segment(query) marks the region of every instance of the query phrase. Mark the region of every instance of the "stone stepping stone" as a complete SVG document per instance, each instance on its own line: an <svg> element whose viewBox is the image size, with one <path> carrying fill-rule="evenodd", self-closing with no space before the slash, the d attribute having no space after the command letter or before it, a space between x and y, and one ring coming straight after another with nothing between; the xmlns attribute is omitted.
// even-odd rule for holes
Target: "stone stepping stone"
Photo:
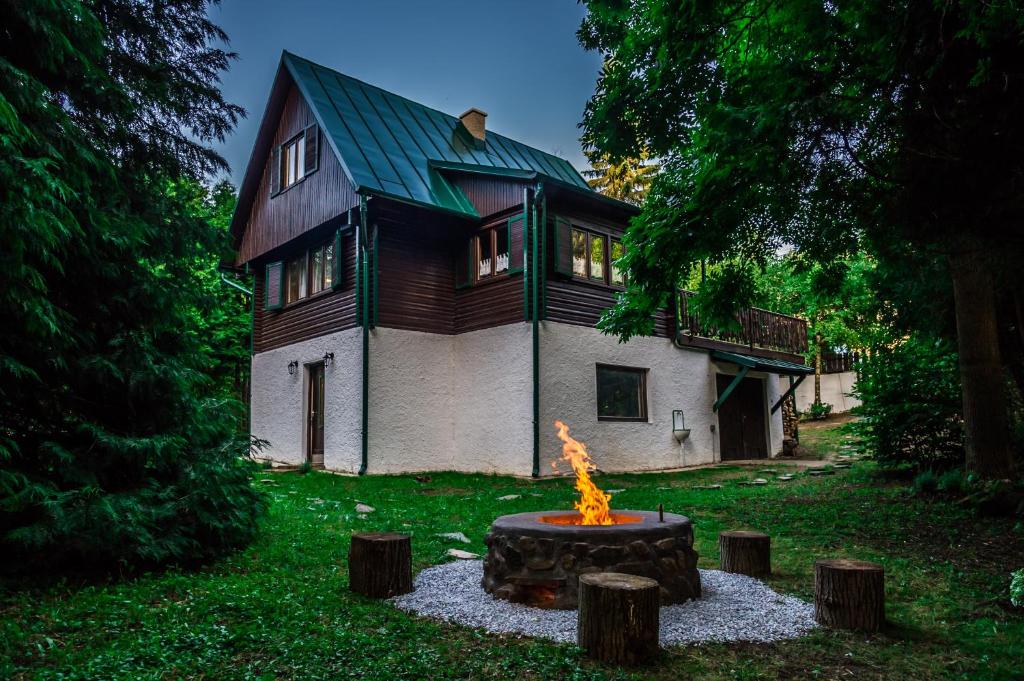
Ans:
<svg viewBox="0 0 1024 681"><path fill-rule="evenodd" d="M767 468L769 469L762 469L757 472L764 474L773 475L779 472L775 469Z"/></svg>
<svg viewBox="0 0 1024 681"><path fill-rule="evenodd" d="M445 533L440 533L435 536L443 538L468 544L472 542L470 540L463 532L449 532Z"/></svg>
<svg viewBox="0 0 1024 681"><path fill-rule="evenodd" d="M521 495L515 494L503 495L505 496L498 497L498 500L502 501L506 501L513 500L521 498Z"/></svg>
<svg viewBox="0 0 1024 681"><path fill-rule="evenodd" d="M778 480L784 481L788 481L794 479L794 476L790 474L785 474L787 475L782 475L777 477Z"/></svg>
<svg viewBox="0 0 1024 681"><path fill-rule="evenodd" d="M765 485L769 482L763 478L757 478L744 483L752 486L758 486Z"/></svg>
<svg viewBox="0 0 1024 681"><path fill-rule="evenodd" d="M604 492L611 494L615 494L620 493L625 491L625 489L608 489Z"/></svg>
<svg viewBox="0 0 1024 681"><path fill-rule="evenodd" d="M697 486L693 489L704 490L718 490L722 488L722 484L714 484L710 485Z"/></svg>
<svg viewBox="0 0 1024 681"><path fill-rule="evenodd" d="M852 468L852 464L848 463L837 463L832 466L833 469L848 469Z"/></svg>
<svg viewBox="0 0 1024 681"><path fill-rule="evenodd" d="M811 476L817 476L834 475L834 471L829 469L808 469L807 474Z"/></svg>
<svg viewBox="0 0 1024 681"><path fill-rule="evenodd" d="M461 560L471 560L479 558L478 554L458 549L451 548L447 550L446 555Z"/></svg>
<svg viewBox="0 0 1024 681"><path fill-rule="evenodd" d="M375 508L366 504L360 502L356 504L355 509L357 513L361 514L365 514L375 512Z"/></svg>

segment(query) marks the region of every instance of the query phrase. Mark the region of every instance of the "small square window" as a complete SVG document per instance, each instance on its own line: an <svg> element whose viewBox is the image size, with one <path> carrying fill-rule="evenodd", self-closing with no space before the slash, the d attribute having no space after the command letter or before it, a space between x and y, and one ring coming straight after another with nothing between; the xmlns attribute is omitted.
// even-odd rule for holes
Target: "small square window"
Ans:
<svg viewBox="0 0 1024 681"><path fill-rule="evenodd" d="M597 369L597 402L598 420L615 421L647 421L647 406L646 369L613 366L598 364Z"/></svg>

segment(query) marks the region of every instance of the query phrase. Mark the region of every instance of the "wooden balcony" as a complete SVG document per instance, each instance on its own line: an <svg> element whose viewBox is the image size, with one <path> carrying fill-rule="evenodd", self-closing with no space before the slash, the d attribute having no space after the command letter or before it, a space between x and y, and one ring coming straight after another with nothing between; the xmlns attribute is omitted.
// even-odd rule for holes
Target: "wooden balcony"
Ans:
<svg viewBox="0 0 1024 681"><path fill-rule="evenodd" d="M735 331L719 330L701 321L696 313L691 311L687 301L695 294L689 291L680 291L677 297L677 342L683 346L744 353L803 364L804 354L808 348L807 323L804 319L756 308L743 309L736 317L740 328Z"/></svg>

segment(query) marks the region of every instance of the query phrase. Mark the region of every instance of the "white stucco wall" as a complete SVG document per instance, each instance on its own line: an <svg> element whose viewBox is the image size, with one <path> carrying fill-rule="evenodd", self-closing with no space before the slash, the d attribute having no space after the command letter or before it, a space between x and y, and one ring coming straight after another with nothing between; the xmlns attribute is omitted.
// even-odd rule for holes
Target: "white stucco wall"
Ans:
<svg viewBox="0 0 1024 681"><path fill-rule="evenodd" d="M370 333L369 433L368 473L452 470L529 475L532 467L532 364L530 324L519 323L457 335L442 335L378 327ZM561 449L553 424L557 418L569 424L573 436L586 443L600 468L606 471L659 470L719 461L717 416L711 409L716 397L716 373L736 373L733 365L713 363L706 352L680 349L664 338L636 338L623 345L594 329L545 321L541 324L540 353L541 474L548 474ZM276 461L297 464L305 462L306 364L320 361L325 352L333 352L336 359L325 375L325 468L356 473L361 457L361 331L358 327L253 356L252 432L272 444L264 454ZM599 362L648 369L648 422L597 421L596 366ZM767 432L772 456L782 449L781 410L769 418ZM691 435L680 445L672 435L672 410L683 409ZM783 389L776 375L751 374L765 379L766 405L772 405ZM296 359L301 369L289 376L286 365Z"/></svg>
<svg viewBox="0 0 1024 681"><path fill-rule="evenodd" d="M386 328L375 329L371 335L370 398L368 471L372 473L449 470L529 475L531 464L531 398L532 384L529 325L514 324L457 335L441 335Z"/></svg>
<svg viewBox="0 0 1024 681"><path fill-rule="evenodd" d="M456 361L453 404L455 419L454 457L451 463L454 469L520 475L529 475L532 470L532 334L530 324L518 323L453 336Z"/></svg>
<svg viewBox="0 0 1024 681"><path fill-rule="evenodd" d="M845 372L821 375L821 397L823 403L832 404L834 414L846 412L861 404L860 400L853 397L850 393L856 381L856 372ZM814 375L807 377L798 387L796 393L797 409L802 412L806 411L814 401ZM788 379L782 378L783 389L788 389Z"/></svg>
<svg viewBox="0 0 1024 681"><path fill-rule="evenodd" d="M573 437L585 443L600 469L607 471L653 470L707 463L718 459L717 436L710 428L718 419L711 410L716 390L713 366L707 353L676 348L668 338L635 338L624 344L591 328L544 321L541 339L541 450L542 474L551 472L550 462L560 456L561 446L552 423L558 418L567 424ZM648 422L610 422L597 420L596 366L601 363L648 369ZM681 447L672 434L672 412L682 408L690 434Z"/></svg>
<svg viewBox="0 0 1024 681"><path fill-rule="evenodd" d="M325 372L325 401L324 464L327 469L351 472L358 471L361 453L361 329L350 329L254 355L252 361L251 429L254 436L270 441L270 447L261 454L277 462L299 464L306 461L305 408L308 380L307 364L321 361L325 353L334 352L334 362ZM289 375L287 366L294 359L301 365L294 375Z"/></svg>

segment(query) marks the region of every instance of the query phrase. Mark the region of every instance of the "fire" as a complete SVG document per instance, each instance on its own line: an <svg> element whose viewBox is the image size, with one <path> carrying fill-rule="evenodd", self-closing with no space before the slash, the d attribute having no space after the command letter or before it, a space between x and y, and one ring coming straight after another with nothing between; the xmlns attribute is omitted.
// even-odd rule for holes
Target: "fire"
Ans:
<svg viewBox="0 0 1024 681"><path fill-rule="evenodd" d="M568 426L556 419L555 426L558 431L558 437L563 441L562 459L570 463L576 476L575 488L580 494L580 500L573 504L582 517L580 525L608 525L615 524L609 512L609 502L612 497L598 488L590 478L589 472L596 469L584 444L570 437ZM551 464L557 471L557 460Z"/></svg>

